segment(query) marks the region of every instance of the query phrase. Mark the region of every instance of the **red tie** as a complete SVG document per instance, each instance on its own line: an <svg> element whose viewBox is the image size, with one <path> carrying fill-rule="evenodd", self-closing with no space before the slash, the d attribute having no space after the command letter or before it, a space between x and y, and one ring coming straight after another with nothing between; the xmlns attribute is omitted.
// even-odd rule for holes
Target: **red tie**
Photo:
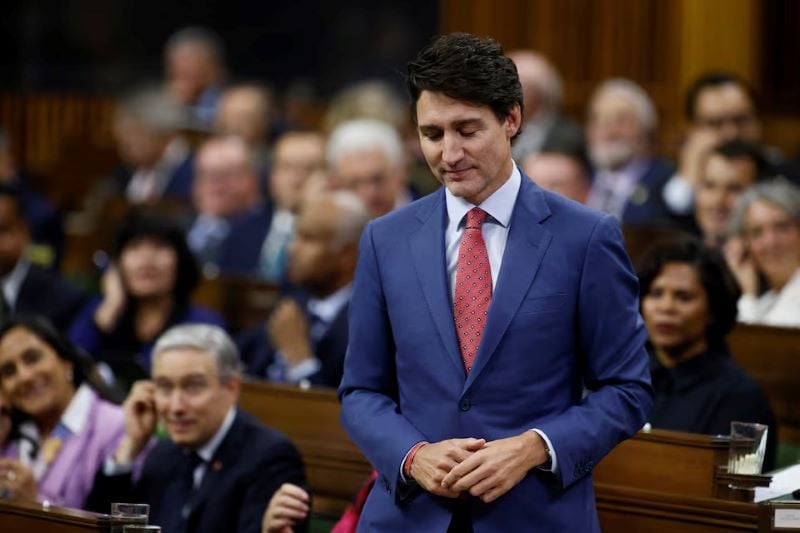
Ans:
<svg viewBox="0 0 800 533"><path fill-rule="evenodd" d="M463 360L467 373L471 370L484 329L492 294L492 282L490 265L486 248L482 234L482 226L488 217L488 213L476 207L468 211L466 223L459 249L459 253L456 269L456 283L454 305L454 314L456 330Z"/></svg>

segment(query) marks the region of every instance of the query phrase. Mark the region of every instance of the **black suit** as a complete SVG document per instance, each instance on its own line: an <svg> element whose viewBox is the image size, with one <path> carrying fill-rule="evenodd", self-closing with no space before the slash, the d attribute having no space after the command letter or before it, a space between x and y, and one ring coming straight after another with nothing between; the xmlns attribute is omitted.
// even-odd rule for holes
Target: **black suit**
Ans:
<svg viewBox="0 0 800 533"><path fill-rule="evenodd" d="M305 487L305 479L301 457L292 443L284 435L266 427L248 414L239 411L230 429L207 466L201 483L192 499L193 503L187 521L186 533L260 533L262 518L271 497L284 482ZM146 457L140 478L133 484L130 474L113 476L98 474L86 507L106 513L112 501L144 502L150 504L150 523L158 525L175 523L175 515L181 511L170 503L168 495L174 492L185 456L185 450L171 442L164 440L155 445Z"/></svg>
<svg viewBox="0 0 800 533"><path fill-rule="evenodd" d="M311 384L332 387L338 387L342 377L344 360L348 342L348 322L347 318L349 305L344 305L316 343L312 340L314 347L314 353L321 363L320 369L308 378ZM262 379L268 376L268 369L275 360L276 350L270 341L266 332L266 325L262 324L243 333L237 338L237 344L245 367L245 371L248 375ZM307 305L302 298L297 298L301 308L307 311Z"/></svg>
<svg viewBox="0 0 800 533"><path fill-rule="evenodd" d="M35 265L30 265L13 306L13 314L36 315L42 315L48 318L59 330L66 331L74 318L83 306L86 298L79 290L75 289L54 273Z"/></svg>

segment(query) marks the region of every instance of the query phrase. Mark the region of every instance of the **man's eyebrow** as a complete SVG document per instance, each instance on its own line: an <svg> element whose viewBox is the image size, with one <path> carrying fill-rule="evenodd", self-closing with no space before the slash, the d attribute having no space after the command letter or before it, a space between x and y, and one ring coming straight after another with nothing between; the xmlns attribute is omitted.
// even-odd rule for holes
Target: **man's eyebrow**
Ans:
<svg viewBox="0 0 800 533"><path fill-rule="evenodd" d="M453 128L458 129L467 126L478 126L483 124L483 118L476 117L472 118L461 119L454 121L450 124ZM421 124L417 127L421 130L429 131L434 130L439 130L443 129L443 126L438 124Z"/></svg>

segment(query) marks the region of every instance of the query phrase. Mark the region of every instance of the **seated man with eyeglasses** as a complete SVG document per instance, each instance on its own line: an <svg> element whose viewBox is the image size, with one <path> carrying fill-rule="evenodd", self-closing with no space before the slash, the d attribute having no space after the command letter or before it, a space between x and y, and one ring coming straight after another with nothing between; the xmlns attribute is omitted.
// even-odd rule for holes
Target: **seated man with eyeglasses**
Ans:
<svg viewBox="0 0 800 533"><path fill-rule="evenodd" d="M234 344L223 330L215 326L194 324L174 327L163 334L156 344L153 353L152 380L136 382L125 403L126 435L95 481L90 507L106 513L111 501L125 501L150 504L150 522L172 533L258 533L261 529L261 520L271 496L284 483L305 485L302 461L294 445L285 437L236 408L241 385L239 356ZM149 444L159 419L168 438Z"/></svg>

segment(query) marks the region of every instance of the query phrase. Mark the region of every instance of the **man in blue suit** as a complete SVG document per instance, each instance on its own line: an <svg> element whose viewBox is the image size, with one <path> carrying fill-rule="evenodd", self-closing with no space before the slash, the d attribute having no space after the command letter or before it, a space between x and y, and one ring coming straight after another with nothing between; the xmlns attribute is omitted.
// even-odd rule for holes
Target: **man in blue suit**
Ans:
<svg viewBox="0 0 800 533"><path fill-rule="evenodd" d="M369 223L362 237L351 305L349 347L339 393L344 427L380 474L361 514L359 531L599 531L590 472L607 452L642 426L652 401L644 342L647 335L638 313L637 285L615 220L536 187L512 162L511 143L521 123L521 89L515 68L496 42L461 33L439 37L409 64L408 82L423 153L434 175L445 187L421 200Z"/></svg>

